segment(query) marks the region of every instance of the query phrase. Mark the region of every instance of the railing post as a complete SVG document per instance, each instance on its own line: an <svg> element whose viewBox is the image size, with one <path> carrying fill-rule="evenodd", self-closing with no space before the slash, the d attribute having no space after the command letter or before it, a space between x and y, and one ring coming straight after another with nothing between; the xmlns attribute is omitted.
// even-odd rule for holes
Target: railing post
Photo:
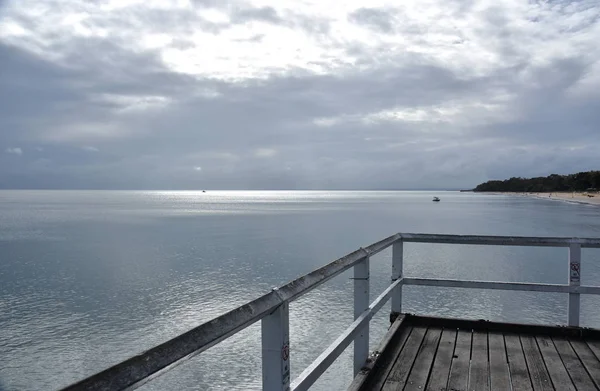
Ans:
<svg viewBox="0 0 600 391"><path fill-rule="evenodd" d="M569 285L572 287L576 287L580 286L581 280L581 244L571 243L569 249ZM568 310L568 326L579 326L580 316L580 293L569 293Z"/></svg>
<svg viewBox="0 0 600 391"><path fill-rule="evenodd" d="M369 296L370 292L369 283L369 257L367 257L354 266L354 319L356 320L369 306ZM367 323L356 336L354 340L354 375L357 375L365 364L369 354L369 323Z"/></svg>
<svg viewBox="0 0 600 391"><path fill-rule="evenodd" d="M290 388L290 368L289 345L289 304L284 301L274 312L263 318L261 322L262 340L262 362L263 384L263 391L288 391Z"/></svg>
<svg viewBox="0 0 600 391"><path fill-rule="evenodd" d="M392 249L392 272L391 281L392 283L398 279L402 278L403 272L403 241L398 241L393 244ZM402 312L402 283L396 287L392 295L391 300L391 306L390 321L393 323L398 315Z"/></svg>

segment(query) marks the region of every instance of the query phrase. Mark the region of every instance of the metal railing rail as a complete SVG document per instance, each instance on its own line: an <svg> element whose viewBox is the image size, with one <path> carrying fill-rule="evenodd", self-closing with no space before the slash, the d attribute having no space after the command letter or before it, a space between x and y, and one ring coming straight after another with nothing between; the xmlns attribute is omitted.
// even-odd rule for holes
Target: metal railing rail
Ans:
<svg viewBox="0 0 600 391"><path fill-rule="evenodd" d="M262 350L263 390L274 391L292 390L296 391L307 390L328 368L350 343L354 341L354 374L358 373L369 357L369 322L378 310L391 298L392 316L402 312L402 286L407 285L568 293L568 326L579 326L580 294L600 294L600 287L580 285L581 277L581 248L600 248L600 238L513 237L503 236L479 236L420 234L408 234L393 235L369 246L355 251L235 309L149 350L67 387L63 390L114 390L135 389L177 365L202 352L258 321L262 321ZM404 242L419 243L518 246L569 247L568 284L547 284L512 282L478 281L403 277L403 246ZM354 268L354 322L294 381L290 382L289 315L289 303L350 268ZM369 258L392 245L392 263L391 284L373 303L369 304Z"/></svg>

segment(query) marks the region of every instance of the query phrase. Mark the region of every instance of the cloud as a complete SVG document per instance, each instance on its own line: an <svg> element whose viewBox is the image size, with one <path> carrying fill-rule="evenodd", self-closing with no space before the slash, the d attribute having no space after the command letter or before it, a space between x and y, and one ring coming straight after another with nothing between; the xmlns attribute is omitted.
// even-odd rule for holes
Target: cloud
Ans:
<svg viewBox="0 0 600 391"><path fill-rule="evenodd" d="M43 146L43 165L24 158L15 165L8 153L0 156L0 182L4 187L149 188L196 188L198 179L189 172L201 167L203 184L206 188L384 188L469 187L489 178L595 169L600 165L600 133L600 52L596 51L600 27L600 6L592 2L452 1L408 1L395 5L383 1L361 2L265 0L147 2L142 0L93 2L25 0L9 2L0 11L0 145L5 149L17 145L27 151Z"/></svg>
<svg viewBox="0 0 600 391"><path fill-rule="evenodd" d="M192 168L196 171L202 171L202 167L198 166L196 166Z"/></svg>
<svg viewBox="0 0 600 391"><path fill-rule="evenodd" d="M383 33L392 33L394 29L394 16L395 12L393 9L363 8L359 8L348 15L349 21L358 24L371 28Z"/></svg>
<svg viewBox="0 0 600 391"><path fill-rule="evenodd" d="M284 24L284 20L280 17L277 11L273 7L266 6L257 8L252 7L244 8L240 9L236 8L232 16L232 21L235 23L244 23L252 21L260 21L275 24Z"/></svg>
<svg viewBox="0 0 600 391"><path fill-rule="evenodd" d="M275 149L267 148L259 148L254 152L254 156L261 158L268 158L273 157L277 155L277 151Z"/></svg>
<svg viewBox="0 0 600 391"><path fill-rule="evenodd" d="M19 156L23 154L23 150L21 148L17 147L12 147L14 148L8 148L4 151L9 154L19 155Z"/></svg>

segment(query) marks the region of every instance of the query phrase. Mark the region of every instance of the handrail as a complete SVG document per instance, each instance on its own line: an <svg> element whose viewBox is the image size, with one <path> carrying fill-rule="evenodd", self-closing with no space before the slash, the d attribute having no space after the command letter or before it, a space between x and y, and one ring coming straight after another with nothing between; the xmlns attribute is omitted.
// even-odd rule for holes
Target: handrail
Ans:
<svg viewBox="0 0 600 391"><path fill-rule="evenodd" d="M421 285L446 287L561 292L569 294L569 325L579 325L579 294L600 294L600 287L579 286L581 247L600 248L600 238L573 238L539 237L449 235L414 233L399 233L351 253L292 281L258 298L159 345L63 389L67 391L92 390L113 390L134 389L177 365L215 345L259 320L263 320L263 389L289 390L289 319L288 304L352 267L355 269L355 322L292 384L293 388L307 389L341 353L353 338L355 342L355 373L366 360L368 351L368 322L391 296L393 313L401 313L402 285ZM402 272L403 242L475 245L570 247L569 267L570 275L569 285L414 278L405 278ZM372 304L368 305L369 289L369 258L393 245L392 284Z"/></svg>
<svg viewBox="0 0 600 391"><path fill-rule="evenodd" d="M600 248L600 238L578 238L556 237L532 237L510 236L484 236L462 235L429 234L419 233L400 233L402 241L406 242L421 243L477 245L519 246L527 246L542 247L546 246L553 247L567 247L571 244L578 244L582 247L593 248Z"/></svg>
<svg viewBox="0 0 600 391"><path fill-rule="evenodd" d="M411 278L403 277L403 285L434 286L438 287L459 288L487 289L498 290L506 290L540 292L563 293L596 294L600 294L600 287L576 286L564 284L550 284L534 283L512 282L487 281L467 280L443 279L421 278Z"/></svg>

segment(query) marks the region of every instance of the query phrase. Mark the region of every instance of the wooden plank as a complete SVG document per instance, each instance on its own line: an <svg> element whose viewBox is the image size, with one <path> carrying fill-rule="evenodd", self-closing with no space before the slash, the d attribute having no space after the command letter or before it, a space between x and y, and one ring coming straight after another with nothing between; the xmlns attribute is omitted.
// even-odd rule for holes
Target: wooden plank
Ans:
<svg viewBox="0 0 600 391"><path fill-rule="evenodd" d="M577 356L568 341L563 338L553 338L554 344L571 379L578 390L592 390L596 389L592 380L587 373L582 363Z"/></svg>
<svg viewBox="0 0 600 391"><path fill-rule="evenodd" d="M514 391L526 390L531 391L533 390L530 378L520 340L518 335L514 334L505 334L505 343L512 385Z"/></svg>
<svg viewBox="0 0 600 391"><path fill-rule="evenodd" d="M381 352L381 362L378 358L375 363L374 372L370 378L361 383L360 380L352 383L348 391L369 390L381 390L385 381L412 331L413 327L404 325L398 328L397 335L393 336L388 345L388 347ZM399 316L393 324L392 327L398 323Z"/></svg>
<svg viewBox="0 0 600 391"><path fill-rule="evenodd" d="M551 381L550 376L547 370L534 336L528 335L521 335L520 339L533 388L536 391L555 391Z"/></svg>
<svg viewBox="0 0 600 391"><path fill-rule="evenodd" d="M426 332L426 327L414 327L410 335L391 370L382 388L383 391L395 391L399 389L402 390L406 383L416 357Z"/></svg>
<svg viewBox="0 0 600 391"><path fill-rule="evenodd" d="M468 385L469 369L472 333L471 330L459 330L457 334L457 338L450 374L448 384L448 390L461 391L467 390Z"/></svg>
<svg viewBox="0 0 600 391"><path fill-rule="evenodd" d="M556 390L575 391L576 390L558 353L551 338L547 336L536 336L536 341L554 387Z"/></svg>
<svg viewBox="0 0 600 391"><path fill-rule="evenodd" d="M494 332L490 332L488 336L489 349L490 379L491 390L498 391L511 391L511 383L509 373L508 360L507 358L504 337L502 333Z"/></svg>
<svg viewBox="0 0 600 391"><path fill-rule="evenodd" d="M442 331L440 328L429 328L422 343L406 385L403 391L420 391L425 388L437 351Z"/></svg>
<svg viewBox="0 0 600 391"><path fill-rule="evenodd" d="M595 385L600 388L600 362L596 356L586 343L582 340L572 339L571 338L570 343L575 352L586 369L588 373L592 379Z"/></svg>
<svg viewBox="0 0 600 391"><path fill-rule="evenodd" d="M473 331L472 341L471 358L469 381L468 389L474 391L488 391L490 388L489 380L488 343L488 336L486 331Z"/></svg>
<svg viewBox="0 0 600 391"><path fill-rule="evenodd" d="M446 390L448 383L451 365L456 341L457 333L457 329L444 329L443 331L435 358L429 381L426 388L426 391L435 391Z"/></svg>
<svg viewBox="0 0 600 391"><path fill-rule="evenodd" d="M600 341L596 340L586 340L586 342L588 346L592 351L599 360L600 358Z"/></svg>

